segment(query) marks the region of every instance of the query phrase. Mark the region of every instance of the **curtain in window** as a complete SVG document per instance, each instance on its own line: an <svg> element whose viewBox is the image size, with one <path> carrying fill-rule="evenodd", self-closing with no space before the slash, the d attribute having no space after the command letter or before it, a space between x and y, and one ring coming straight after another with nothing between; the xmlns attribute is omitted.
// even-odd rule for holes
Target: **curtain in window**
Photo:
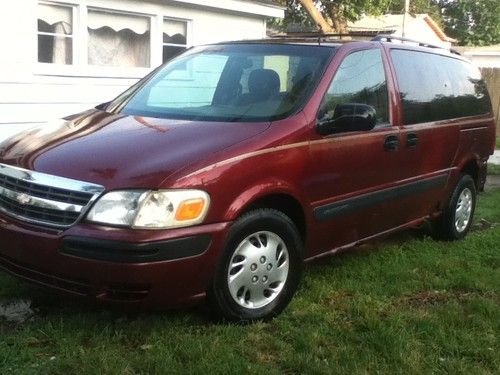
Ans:
<svg viewBox="0 0 500 375"><path fill-rule="evenodd" d="M95 30L89 28L88 53L88 63L91 65L131 67L149 67L150 57L150 33L137 34L128 29L116 31L108 27L105 27Z"/></svg>
<svg viewBox="0 0 500 375"><path fill-rule="evenodd" d="M40 4L39 3L38 8L38 61L45 63L68 64L72 64L72 7Z"/></svg>
<svg viewBox="0 0 500 375"><path fill-rule="evenodd" d="M72 40L71 38L55 36L54 39L53 49L52 56L52 62L58 64L71 64L72 46ZM54 31L57 34L71 34L71 26L64 22L60 22L53 25Z"/></svg>
<svg viewBox="0 0 500 375"><path fill-rule="evenodd" d="M150 25L149 18L129 15L111 12L97 11L90 10L88 18L88 63L91 65L133 67L150 67Z"/></svg>

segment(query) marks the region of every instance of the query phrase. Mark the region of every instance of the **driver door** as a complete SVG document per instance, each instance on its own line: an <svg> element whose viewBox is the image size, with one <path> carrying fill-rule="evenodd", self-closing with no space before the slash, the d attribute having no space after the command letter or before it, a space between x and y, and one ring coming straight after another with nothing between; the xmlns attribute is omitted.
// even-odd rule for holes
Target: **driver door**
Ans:
<svg viewBox="0 0 500 375"><path fill-rule="evenodd" d="M318 113L318 125L310 147L312 179L307 186L318 231L326 235L318 235L313 248L321 252L339 246L346 245L389 229L399 224L392 197L395 188L403 176L399 152L399 130L390 123L390 112L387 79L388 75L381 48L355 50L346 55L340 64L326 93ZM371 127L367 128L360 118L353 117L351 121L334 122L328 126L328 121L343 112L345 108L371 108L369 112L375 116Z"/></svg>

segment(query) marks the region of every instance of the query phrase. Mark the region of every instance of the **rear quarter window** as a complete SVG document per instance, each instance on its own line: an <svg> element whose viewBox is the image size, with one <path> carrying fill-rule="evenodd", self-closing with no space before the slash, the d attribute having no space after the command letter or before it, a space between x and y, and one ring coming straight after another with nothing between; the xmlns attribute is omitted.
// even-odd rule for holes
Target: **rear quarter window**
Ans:
<svg viewBox="0 0 500 375"><path fill-rule="evenodd" d="M489 113L491 109L489 96L485 85L481 78L479 70L474 67L469 63L456 58L429 53L416 51L393 49L391 53L396 72L403 109L403 121L405 125L479 115Z"/></svg>

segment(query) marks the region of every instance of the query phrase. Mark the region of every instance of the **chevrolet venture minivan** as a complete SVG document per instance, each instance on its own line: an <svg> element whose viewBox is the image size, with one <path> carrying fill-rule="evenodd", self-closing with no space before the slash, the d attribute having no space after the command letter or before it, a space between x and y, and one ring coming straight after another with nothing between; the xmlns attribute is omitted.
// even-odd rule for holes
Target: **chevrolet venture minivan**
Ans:
<svg viewBox="0 0 500 375"><path fill-rule="evenodd" d="M192 303L206 298L216 313L227 320L246 321L271 318L284 309L298 287L303 262L352 246L373 238L430 221L435 232L445 240L460 240L470 229L478 191L484 188L487 158L494 152L495 127L488 93L477 69L462 57L450 51L390 37L378 37L371 41L338 41L325 39L271 40L224 43L191 48L144 78L111 102L13 137L0 144L0 268L17 276L56 289L101 300L151 308Z"/></svg>

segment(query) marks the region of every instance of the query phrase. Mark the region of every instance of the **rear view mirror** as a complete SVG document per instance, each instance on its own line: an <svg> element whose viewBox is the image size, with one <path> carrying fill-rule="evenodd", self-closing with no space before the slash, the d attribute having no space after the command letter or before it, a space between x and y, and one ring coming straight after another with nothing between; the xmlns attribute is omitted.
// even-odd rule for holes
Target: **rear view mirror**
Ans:
<svg viewBox="0 0 500 375"><path fill-rule="evenodd" d="M367 131L373 129L376 123L376 112L375 108L367 104L353 103L337 104L332 115L331 111L324 114L318 121L318 125L317 127L319 134L326 135L335 133L357 131Z"/></svg>

